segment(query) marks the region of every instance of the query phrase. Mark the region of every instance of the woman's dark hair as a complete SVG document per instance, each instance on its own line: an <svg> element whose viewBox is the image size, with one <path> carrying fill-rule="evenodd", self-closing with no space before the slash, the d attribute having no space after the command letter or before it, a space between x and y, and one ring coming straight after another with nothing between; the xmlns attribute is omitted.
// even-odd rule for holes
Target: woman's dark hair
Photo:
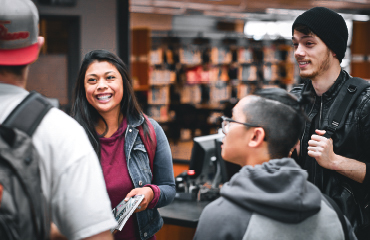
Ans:
<svg viewBox="0 0 370 240"><path fill-rule="evenodd" d="M131 80L128 74L127 68L123 61L113 53L103 50L93 50L85 55L80 68L74 91L74 97L72 105L71 116L84 128L93 147L100 160L100 144L99 137L103 137L108 131L108 125L104 119L93 106L90 105L86 98L86 94L84 84L85 75L88 68L93 62L108 62L116 67L116 68L122 77L123 85L123 96L120 105L120 111L125 117L130 116L131 119L138 120L143 116L143 112L136 99ZM99 119L103 121L106 127L105 131L102 135L98 135L95 129ZM149 134L149 128L146 119L143 124L144 136L151 141L152 139Z"/></svg>

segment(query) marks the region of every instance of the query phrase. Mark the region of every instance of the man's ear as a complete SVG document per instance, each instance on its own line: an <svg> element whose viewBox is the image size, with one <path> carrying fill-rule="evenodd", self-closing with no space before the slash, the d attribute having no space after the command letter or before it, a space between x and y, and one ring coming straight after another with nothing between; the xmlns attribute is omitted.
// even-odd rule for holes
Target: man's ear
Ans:
<svg viewBox="0 0 370 240"><path fill-rule="evenodd" d="M261 127L254 127L253 130L252 134L250 138L249 147L253 147L255 148L261 146L262 143L264 142L265 136L266 135L264 129Z"/></svg>
<svg viewBox="0 0 370 240"><path fill-rule="evenodd" d="M332 56L336 58L337 56L337 54L335 53L333 53L335 52L329 49L332 55Z"/></svg>
<svg viewBox="0 0 370 240"><path fill-rule="evenodd" d="M38 40L39 54L41 50L41 49L44 44L45 40L44 37L40 36L38 36Z"/></svg>

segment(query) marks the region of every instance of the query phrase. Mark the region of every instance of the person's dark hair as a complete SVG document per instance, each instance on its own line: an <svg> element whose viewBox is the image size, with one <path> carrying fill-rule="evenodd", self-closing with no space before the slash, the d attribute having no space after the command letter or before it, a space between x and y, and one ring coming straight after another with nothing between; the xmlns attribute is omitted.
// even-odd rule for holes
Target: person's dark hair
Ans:
<svg viewBox="0 0 370 240"><path fill-rule="evenodd" d="M108 127L104 119L93 106L90 105L86 98L86 94L84 84L85 75L88 68L93 62L108 62L114 66L122 76L123 86L123 95L120 106L121 113L125 116L130 116L131 119L139 120L143 115L142 110L136 99L130 78L126 66L122 60L114 54L108 51L102 50L95 50L86 54L82 62L79 72L74 91L74 97L72 105L71 115L76 121L80 123L85 130L92 145L99 158L100 158L100 144L99 137L103 137L108 131ZM99 119L103 120L106 126L106 130L102 135L98 135L95 129L95 127ZM149 133L149 128L146 119L143 124L144 136L151 141L152 139Z"/></svg>
<svg viewBox="0 0 370 240"><path fill-rule="evenodd" d="M10 73L15 75L18 76L22 76L23 73L25 68L28 66L26 65L14 66L10 66L0 65L0 74Z"/></svg>
<svg viewBox="0 0 370 240"><path fill-rule="evenodd" d="M261 126L265 130L267 145L271 159L287 157L290 151L296 144L300 136L304 126L304 114L301 110L300 104L296 97L292 95L285 90L280 88L273 88L269 89L262 89L255 92L254 95L257 96L252 102L246 104L243 109L244 113L246 117L247 123L254 124Z"/></svg>
<svg viewBox="0 0 370 240"><path fill-rule="evenodd" d="M294 30L295 30L302 33L306 35L315 35L313 31L308 27L305 25L301 24L297 24L294 26Z"/></svg>

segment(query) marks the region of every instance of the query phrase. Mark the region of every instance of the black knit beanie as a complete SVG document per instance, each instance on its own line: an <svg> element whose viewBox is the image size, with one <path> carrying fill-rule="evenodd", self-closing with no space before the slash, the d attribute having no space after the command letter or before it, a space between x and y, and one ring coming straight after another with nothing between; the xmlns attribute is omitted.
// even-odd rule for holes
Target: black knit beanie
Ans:
<svg viewBox="0 0 370 240"><path fill-rule="evenodd" d="M294 34L294 29L297 24L301 24L306 26L326 44L328 48L334 52L341 63L344 56L347 48L348 32L347 26L342 16L335 12L327 8L321 7L315 7L305 12L297 17L292 26L292 34Z"/></svg>

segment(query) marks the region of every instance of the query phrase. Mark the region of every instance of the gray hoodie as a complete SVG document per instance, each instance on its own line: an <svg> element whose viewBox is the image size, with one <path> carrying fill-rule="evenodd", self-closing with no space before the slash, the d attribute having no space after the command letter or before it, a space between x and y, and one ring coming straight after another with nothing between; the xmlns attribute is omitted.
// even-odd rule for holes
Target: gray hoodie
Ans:
<svg viewBox="0 0 370 240"><path fill-rule="evenodd" d="M299 167L292 158L284 158L271 160L260 165L253 166L245 166L231 178L230 182L225 183L221 190L221 197L208 205L202 213L194 239L198 240L211 239L280 239L284 240L295 239L317 239L331 240L344 239L343 228L337 215L325 198L323 198L318 188L307 181L307 172ZM351 236L355 239L352 228L348 226Z"/></svg>

